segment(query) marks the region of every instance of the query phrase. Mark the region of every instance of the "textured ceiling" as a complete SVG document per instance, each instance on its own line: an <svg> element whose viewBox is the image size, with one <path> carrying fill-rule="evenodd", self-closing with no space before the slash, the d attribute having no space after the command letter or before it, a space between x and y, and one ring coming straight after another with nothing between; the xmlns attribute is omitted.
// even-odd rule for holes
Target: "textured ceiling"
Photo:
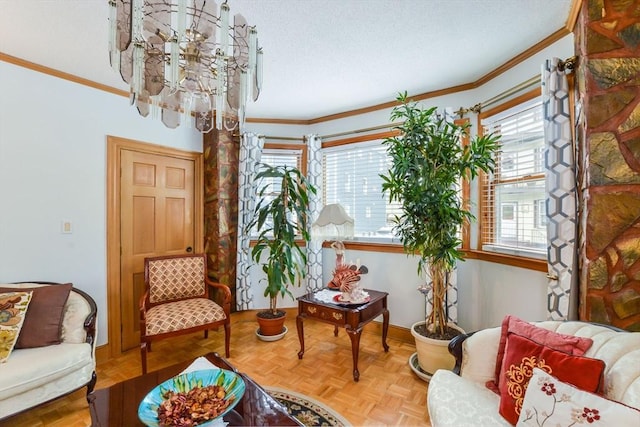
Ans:
<svg viewBox="0 0 640 427"><path fill-rule="evenodd" d="M259 100L248 108L249 117L299 119L309 119L390 101L401 91L417 94L475 81L564 26L568 17L571 0L228 0L232 14L242 13L250 25L257 25L259 41L264 50L264 88ZM108 0L0 0L0 52L121 89L128 89L109 66L107 52Z"/></svg>

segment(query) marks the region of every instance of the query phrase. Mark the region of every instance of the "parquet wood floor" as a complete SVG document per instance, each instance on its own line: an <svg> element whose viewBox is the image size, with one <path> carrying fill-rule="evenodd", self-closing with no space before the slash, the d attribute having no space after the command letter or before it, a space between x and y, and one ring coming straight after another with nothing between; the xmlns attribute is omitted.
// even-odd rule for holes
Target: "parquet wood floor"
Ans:
<svg viewBox="0 0 640 427"><path fill-rule="evenodd" d="M415 350L415 345L388 337L389 353L384 353L376 324L366 325L361 336L359 362L360 382L353 382L351 343L344 329L340 329L337 338L333 334L333 326L312 320L305 321L305 354L302 360L298 359L299 344L295 324L295 316L289 315L286 324L289 330L283 339L273 342L262 342L254 335L257 325L254 319L232 313L231 363L262 385L284 388L307 395L335 409L356 426L400 425L405 426L430 426L426 405L427 383L417 377L408 365L408 359ZM85 396L85 388L70 395L43 406L0 422L0 426L23 427L51 426L68 427L84 427L90 425L90 418ZM211 331L207 340L200 333L155 343L149 357L149 371L198 357L212 351L223 353L223 331ZM132 350L112 360L99 363L97 369L98 381L96 389L103 388L141 374L139 350Z"/></svg>

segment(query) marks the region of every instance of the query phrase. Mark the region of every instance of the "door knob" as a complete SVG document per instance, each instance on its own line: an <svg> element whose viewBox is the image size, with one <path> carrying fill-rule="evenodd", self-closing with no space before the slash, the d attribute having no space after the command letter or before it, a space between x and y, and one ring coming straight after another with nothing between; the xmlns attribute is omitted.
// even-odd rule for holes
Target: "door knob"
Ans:
<svg viewBox="0 0 640 427"><path fill-rule="evenodd" d="M191 253L193 249L191 248L193 247L189 246L186 248L186 252L189 253Z"/></svg>

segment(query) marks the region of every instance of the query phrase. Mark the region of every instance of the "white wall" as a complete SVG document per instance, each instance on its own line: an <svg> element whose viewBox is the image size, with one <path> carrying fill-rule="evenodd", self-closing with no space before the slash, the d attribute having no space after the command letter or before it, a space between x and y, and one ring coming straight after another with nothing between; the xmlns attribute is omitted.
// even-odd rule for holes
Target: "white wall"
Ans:
<svg viewBox="0 0 640 427"><path fill-rule="evenodd" d="M192 151L202 151L202 135L187 128L167 129L159 121L140 117L134 107L128 106L128 99L6 63L0 63L0 282L36 280L70 282L91 295L98 304L98 345L107 343L106 246L106 136L111 135ZM72 234L61 234L61 220L72 222Z"/></svg>
<svg viewBox="0 0 640 427"><path fill-rule="evenodd" d="M201 135L185 127L174 130L166 129L158 120L141 118L125 98L2 62L0 62L0 282L35 280L70 282L91 294L98 304L98 345L107 343L106 245L106 136L111 135L193 151L201 151ZM543 319L546 312L546 280L543 273L473 260L459 265L459 322L466 331L497 325L505 314L512 313L530 320ZM416 273L416 260L401 254L347 251L346 259L359 259L370 268L363 280L364 286L389 292L390 322L406 328L424 316L424 303L416 289L421 280ZM429 105L469 107L539 73L542 58L566 58L573 54L572 37L568 36L529 60L481 88L424 101ZM324 135L388 123L389 111L384 110L305 127L248 123L245 130L268 135L300 137L309 133ZM334 250L324 249L323 272L328 281L335 262ZM73 234L61 234L61 220L72 221ZM257 308L266 306L266 300L261 300L263 287L259 285L255 296ZM296 306L295 301L285 298L281 306ZM253 274L256 284L261 273L254 268ZM304 289L294 289L298 296Z"/></svg>
<svg viewBox="0 0 640 427"><path fill-rule="evenodd" d="M513 314L527 320L541 320L546 318L546 303L547 281L544 273L537 271L476 260L469 260L459 264L457 274L459 290L458 323L467 331L498 325L506 314ZM353 251L347 250L345 257L348 261L360 258L361 262L369 267L369 273L362 279L365 287L389 292L388 300L391 324L407 328L424 317L424 301L416 289L422 280L417 274L417 259L401 254ZM482 86L473 90L427 99L421 102L426 106L453 107L455 111L460 107L468 108L493 97L539 74L544 60L556 57L564 59L573 55L573 36L570 34ZM321 136L389 124L390 108L369 113L316 124L304 133L315 133ZM254 123L247 126L255 132L270 135L295 136L295 132L289 132L286 126L271 125L265 126ZM335 255L332 249L323 249L323 274L327 283L335 264ZM258 291L254 296L257 308L267 306L268 302ZM292 307L297 304L288 297L278 303L283 307ZM468 113L474 130L477 121L475 113ZM252 271L254 280L258 280L262 274L257 268ZM305 289L292 289L295 295L302 295ZM403 91L403 87L398 87L398 92ZM478 234L474 228L472 234Z"/></svg>

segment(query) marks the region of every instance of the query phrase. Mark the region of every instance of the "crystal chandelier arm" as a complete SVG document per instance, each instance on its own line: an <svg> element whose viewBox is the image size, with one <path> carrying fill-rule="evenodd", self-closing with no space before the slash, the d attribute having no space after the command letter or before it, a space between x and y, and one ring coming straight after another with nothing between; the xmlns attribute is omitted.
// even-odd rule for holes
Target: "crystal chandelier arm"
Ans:
<svg viewBox="0 0 640 427"><path fill-rule="evenodd" d="M169 69L169 85L172 91L177 91L180 78L179 64L180 52L180 41L184 39L186 28L186 0L178 0L178 11L176 19L177 23L177 27L176 32L171 39Z"/></svg>
<svg viewBox="0 0 640 427"><path fill-rule="evenodd" d="M113 69L117 71L119 67L119 61L118 61L120 54L119 50L117 48L117 6L115 0L109 0L109 47L110 63Z"/></svg>
<svg viewBox="0 0 640 427"><path fill-rule="evenodd" d="M248 71L250 74L254 74L254 69L256 65L257 47L257 32L255 27L251 27L249 33L249 50L248 67Z"/></svg>
<svg viewBox="0 0 640 427"><path fill-rule="evenodd" d="M254 101L256 101L262 88L263 74L263 52L261 48L257 51L256 66L256 76L255 83L256 93L254 93Z"/></svg>
<svg viewBox="0 0 640 427"><path fill-rule="evenodd" d="M214 0L107 0L109 5L109 53L112 66L118 68L123 78L131 87L131 100L143 116L162 111L162 121L171 129L182 123L190 125L194 112L198 119L194 122L199 131L207 132L215 126L219 129L232 129L244 123L247 100L256 100L262 86L263 51L259 48L256 28L249 26L242 15L236 13L232 24L229 6L225 0L218 10Z"/></svg>
<svg viewBox="0 0 640 427"><path fill-rule="evenodd" d="M229 7L225 1L221 6L220 13L220 27L221 31L220 44L220 49L225 56L227 54L229 39Z"/></svg>
<svg viewBox="0 0 640 427"><path fill-rule="evenodd" d="M132 26L131 28L133 45L133 73L131 83L131 89L134 94L137 95L141 92L143 84L144 64L145 50L145 44L142 31L143 31L144 9L144 0L132 0Z"/></svg>
<svg viewBox="0 0 640 427"><path fill-rule="evenodd" d="M222 120L225 110L225 105L224 87L225 75L224 71L226 67L225 59L222 53L218 52L216 55L216 62L218 66L218 69L216 81L216 96L215 109L216 129L222 129Z"/></svg>

